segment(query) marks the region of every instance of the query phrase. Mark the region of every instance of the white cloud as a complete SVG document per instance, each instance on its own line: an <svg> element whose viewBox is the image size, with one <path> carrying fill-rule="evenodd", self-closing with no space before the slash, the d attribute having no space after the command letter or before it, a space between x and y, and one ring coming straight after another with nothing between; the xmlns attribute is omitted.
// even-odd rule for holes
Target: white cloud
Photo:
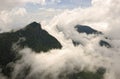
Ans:
<svg viewBox="0 0 120 79"><path fill-rule="evenodd" d="M13 29L13 27L15 28L17 27L14 27L16 24L17 23L18 23L17 21L21 21L23 17L25 17L26 14L27 16L27 12L25 8L16 8L14 9L10 10L12 11L1 11L0 14L0 25L1 23L0 29L3 31L10 31L12 27ZM20 18L21 18L21 19L20 20ZM20 23L22 22L19 22Z"/></svg>
<svg viewBox="0 0 120 79"><path fill-rule="evenodd" d="M21 0L22 3L35 3L43 5L45 4L45 0Z"/></svg>
<svg viewBox="0 0 120 79"><path fill-rule="evenodd" d="M106 74L105 75L105 79L120 79L120 67L119 69L120 63L120 35L119 37L120 31L120 21L119 23L120 17L119 15L120 11L120 4L119 6L120 0L93 0L93 6L85 9L78 8L73 10L67 10L63 12L63 13L59 15L54 17L50 22L49 24L43 26L44 30L45 29L59 40L63 46L64 47L60 50L52 50L47 53L35 54L34 53L34 52L29 49L25 49L20 52L25 53L23 60L27 63L31 64L33 70L32 71L30 75L31 76L32 74L32 76L37 73L42 73L40 72L45 71L44 74L45 72L44 76L52 72L56 73L56 75L60 73L61 71L67 69L70 73L69 69L73 69L74 72L74 68L83 68L83 70L86 66L91 67L88 69L94 69L95 66L100 67L102 66L107 68L108 69ZM13 25L11 26L26 24L31 21L36 20L39 22L41 20L45 20L56 15L56 11L61 13L63 11L58 11L54 9L46 9L48 10L43 9L39 11L36 13L29 13L23 8L21 8L17 10L15 9L9 12L3 11L2 10L0 17L2 18L0 19L1 23L0 24L4 23L3 28L8 28L6 27ZM101 47L98 45L98 41L104 38L104 36L100 36L94 37L94 35L92 35L80 34L75 31L74 27L76 24L80 24L91 25L91 27L95 28L95 29L103 31L107 36L111 37L111 40L109 40L113 48L109 49L105 48L106 47ZM74 47L72 43L72 39L79 41L83 41L81 42L86 44L83 46ZM23 1L24 3L29 2L27 1ZM61 32L58 31L58 27L59 28ZM44 17L46 19L40 19ZM37 2L38 1L34 2L37 3Z"/></svg>
<svg viewBox="0 0 120 79"><path fill-rule="evenodd" d="M1 24L0 29L3 31L0 31L0 32L5 31L9 31L14 28L18 28L15 26L19 26L22 27L26 25L24 24L28 24L26 23L30 22L29 18L27 17L33 16L30 18L34 18L32 19L30 20L32 21L34 21L34 19L37 20L33 17L36 17L28 14L26 8L25 10L24 5L26 5L28 3L37 4L44 5L45 4L45 0L3 0L5 1L1 1L0 6L0 26ZM27 20L22 20L26 18L27 18ZM28 22L25 22L26 21Z"/></svg>
<svg viewBox="0 0 120 79"><path fill-rule="evenodd" d="M120 51L120 35L119 37L120 31L120 21L119 23L120 18L119 14L120 12L119 8L120 8L120 1L118 0L105 0L107 1L101 0L93 0L93 6L85 9L78 8L78 9L71 10L67 10L58 16L54 17L52 21L50 23L45 29L49 31L49 33L50 33L59 39L62 38L57 34L60 32L56 33L52 30L55 29L55 30L59 28L59 31L60 31L64 34L63 36L67 39L73 39L79 41L83 41L81 42L87 44L86 47L85 46L87 52L92 52L91 56L96 56L94 55L98 54L102 57L99 58L107 59L109 61L105 61L103 60L102 62L98 61L102 59L95 59L96 61L93 60L94 64L95 65L99 65L103 63L103 66L105 63L107 67L111 73L109 73L109 78L107 74L106 73L105 79L119 79L120 77L120 68L119 70L120 62L120 55L119 57ZM87 35L83 34L79 34L74 31L74 26L78 24L89 25L93 28L94 28L98 30L103 31L104 34L111 38L110 44L111 43L113 47L112 49L105 49L98 46L97 47L97 42L102 38L104 37L100 36L97 38ZM63 40L60 40L63 45L67 45L65 44L64 44ZM95 63L98 62L100 63ZM69 44L68 42L67 44ZM100 29L101 27L101 30Z"/></svg>
<svg viewBox="0 0 120 79"><path fill-rule="evenodd" d="M37 11L33 13L34 12L26 12L28 11L24 8L14 8L11 10L5 10L0 12L0 26L1 24L0 28L2 31L1 32L9 31L13 29L17 29L20 28L25 27L25 25L29 24L31 22L35 21L39 22L43 22L44 20L44 24L46 21L48 23L51 19L52 18L62 12L64 10L56 9L46 9L42 8Z"/></svg>
<svg viewBox="0 0 120 79"><path fill-rule="evenodd" d="M37 4L35 3L43 5L45 4L45 0L1 0L0 7L0 11L3 10L8 10L16 7L20 7L28 3L30 3Z"/></svg>
<svg viewBox="0 0 120 79"><path fill-rule="evenodd" d="M23 15L27 14L26 9L24 8L18 8L17 10L13 10L13 12L14 14L20 16L18 15L25 16Z"/></svg>

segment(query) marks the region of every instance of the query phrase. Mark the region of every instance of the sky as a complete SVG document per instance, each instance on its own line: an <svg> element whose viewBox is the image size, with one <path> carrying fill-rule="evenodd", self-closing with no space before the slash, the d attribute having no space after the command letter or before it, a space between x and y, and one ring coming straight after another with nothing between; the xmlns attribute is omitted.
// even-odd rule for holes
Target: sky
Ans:
<svg viewBox="0 0 120 79"><path fill-rule="evenodd" d="M65 11L65 10L79 8L77 7L86 8L91 6L91 0L5 0L1 0L0 7L0 29L5 30L3 31L8 31L12 29L17 29L15 28L21 27L21 28L30 23L34 21L35 21L39 22L44 21L48 22L49 21L55 16L56 16L61 13Z"/></svg>
<svg viewBox="0 0 120 79"><path fill-rule="evenodd" d="M31 8L42 8L40 7L45 8L50 8L63 9L67 9L65 8L72 9L78 7L89 7L91 4L91 0L46 0L46 2L41 5L37 4L33 5L35 4L28 3L26 7Z"/></svg>
<svg viewBox="0 0 120 79"><path fill-rule="evenodd" d="M60 8L61 9L66 8L70 8L83 7L87 7L91 5L91 0L19 0L21 1L15 0L4 0L4 2L3 0L1 4L0 2L0 9L2 10L11 9L15 7L22 7L33 10L35 9L42 8Z"/></svg>

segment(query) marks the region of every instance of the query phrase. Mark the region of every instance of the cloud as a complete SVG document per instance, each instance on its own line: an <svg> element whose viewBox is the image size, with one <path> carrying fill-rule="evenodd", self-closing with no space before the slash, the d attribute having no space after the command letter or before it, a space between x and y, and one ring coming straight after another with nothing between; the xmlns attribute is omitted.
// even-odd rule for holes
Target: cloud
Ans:
<svg viewBox="0 0 120 79"><path fill-rule="evenodd" d="M5 1L1 1L0 6L0 24L1 26L0 27L1 31L0 32L7 31L11 31L9 30L18 28L18 26L22 27L26 25L26 24L30 22L35 20L37 19L35 19L37 15L36 16L34 15L39 13L34 13L36 14L32 13L28 13L26 7L25 9L25 5L29 3L36 4L44 5L45 4L45 0L16 0L10 1L12 0L7 1L9 0L3 0ZM32 19L31 20L31 21L29 19L30 16L34 18ZM26 16L27 19L26 20L24 19Z"/></svg>
<svg viewBox="0 0 120 79"><path fill-rule="evenodd" d="M58 39L63 46L62 50L58 50L54 49L46 53L42 52L40 54L36 54L28 48L26 48L20 51L20 53L24 55L22 59L19 61L25 61L21 63L23 64L17 62L15 68L15 72L17 68L19 74L19 71L18 67L23 67L23 65L29 64L32 68L31 73L28 75L28 79L29 79L29 77L34 76L39 79L40 77L44 77L43 78L49 74L52 74L53 79L57 77L62 72L66 71L70 72L74 72L76 67L77 68L81 70L78 71L80 71L86 68L89 70L94 72L95 69L99 67L105 67L107 70L106 74L104 79L120 79L120 67L119 69L120 63L120 35L119 37L120 31L119 33L120 27L119 28L120 22L119 23L120 17L119 15L120 11L120 9L119 11L120 5L118 5L120 2L119 0L93 0L92 3L93 5L90 7L85 9L79 8L77 8L73 10L67 10L63 11L63 10L58 11L54 9L42 9L36 13L27 14L29 13L23 8L21 8L17 10L13 10L10 12L3 11L1 14L2 20L1 18L1 23L5 23L9 25L6 26L13 25L21 25L34 20L40 21L43 16L49 16L45 17L45 21L49 17L52 17L51 18L55 15L56 15L51 21L43 26L42 27L47 30L47 31ZM88 25L95 29L102 31L105 35L98 36L92 35L80 34L75 31L74 26L78 24ZM104 47L100 47L97 42L106 37L106 36L110 38L109 42L110 42L113 47L114 48L108 49ZM85 44L84 46L80 45L78 47L74 47L72 43L72 40L76 40L81 42ZM62 14L58 15L54 13L57 12ZM16 76L17 72L13 75ZM8 27L4 27L5 29ZM43 74L42 76L39 74ZM64 11L63 12L63 13L60 12ZM23 21L24 18L24 23Z"/></svg>
<svg viewBox="0 0 120 79"><path fill-rule="evenodd" d="M73 44L69 42L70 44L67 43L69 47L65 48L63 48L60 50L58 50L54 49L46 53L42 52L37 54L29 49L27 48L24 49L19 52L22 54L23 54L23 56L22 60L18 61L17 65L16 63L16 69L18 69L14 71L18 71L21 70L22 67L24 67L24 65L30 65L32 70L31 71L27 77L28 79L33 78L37 79L42 78L46 79L49 78L48 76L50 75L50 78L53 79L59 79L59 76L62 74L64 76L63 72L64 73L70 73L80 71L82 71L86 69L87 70L92 71L94 72L100 65L101 64L101 66L105 64L103 62L103 64L97 62L107 61L106 62L108 61L104 59L100 55L96 53L96 54L97 55L93 56L95 53L91 52L93 51L87 48L87 50L85 54L84 50L86 50L86 48L84 49L80 47L75 47L71 45ZM15 72L13 73L14 75L12 76L17 77L17 73L23 73L21 72ZM98 58L95 57L97 56ZM100 60L95 60L98 59ZM21 62L23 63L18 63ZM92 64L91 62L92 60Z"/></svg>
<svg viewBox="0 0 120 79"><path fill-rule="evenodd" d="M22 20L18 18L26 17L24 16L28 13L27 12L25 8L14 8L16 9L12 9L11 11L1 11L0 14L0 25L1 23L0 29L3 31L7 30L5 31L9 30L9 32L11 28L17 24L14 24L18 22L17 21L18 21ZM15 26L14 28L16 28ZM19 23L20 23L21 22L19 22ZM16 21L16 22L15 22L15 21Z"/></svg>
<svg viewBox="0 0 120 79"><path fill-rule="evenodd" d="M102 57L99 57L105 59L109 60L107 61L102 60L97 58L95 60L100 63L96 63L93 60L94 64L95 65L99 65L103 63L103 66L106 62L106 65L109 71L111 71L109 74L109 78L107 74L106 73L105 79L118 79L120 78L119 74L120 76L119 64L120 62L118 61L120 57L119 58L120 50L120 39L119 34L120 26L119 28L120 22L119 23L120 17L119 15L120 11L120 9L119 11L120 5L118 5L120 2L119 0L113 1L115 0L105 0L107 1L101 0L102 1L97 0L93 0L92 3L93 3L92 7L87 8L85 9L79 8L72 10L67 10L58 16L54 17L52 21L47 25L45 29L49 31L49 33L50 33L59 39L61 39L61 38L58 34L60 30L60 34L63 34L63 38L64 37L69 40L71 39L73 40L82 41L82 43L86 43L87 45L85 46L86 50L84 51L90 52L91 50L92 54L90 54L90 56L94 56L99 54ZM97 38L84 34L79 34L73 29L75 25L77 25L78 24L88 25L95 29L102 31L105 35L106 36L111 38L111 40L109 40L113 47L112 49L108 49L102 48L97 45L97 43L99 40L105 38L102 36L98 36ZM65 44L64 40L58 40L64 45L71 44L69 43ZM54 29L58 29L58 33L54 33L56 32L52 30ZM100 62L98 61L100 60Z"/></svg>
<svg viewBox="0 0 120 79"><path fill-rule="evenodd" d="M45 4L45 0L14 0L10 1L12 0L7 1L9 0L5 0L1 2L0 5L0 11L3 10L8 10L16 7L20 7L23 6L28 3L38 4L43 5Z"/></svg>
<svg viewBox="0 0 120 79"><path fill-rule="evenodd" d="M0 29L1 29L0 32L6 32L10 31L14 29L15 30L25 27L25 25L29 24L31 22L35 21L39 22L43 23L41 22L48 23L50 19L54 17L56 15L62 12L64 10L58 9L54 9L50 8L46 9L47 8L41 8L39 9L35 12L30 12L26 10L28 9L24 8L14 8L10 10L4 10L0 12L0 26L1 24Z"/></svg>

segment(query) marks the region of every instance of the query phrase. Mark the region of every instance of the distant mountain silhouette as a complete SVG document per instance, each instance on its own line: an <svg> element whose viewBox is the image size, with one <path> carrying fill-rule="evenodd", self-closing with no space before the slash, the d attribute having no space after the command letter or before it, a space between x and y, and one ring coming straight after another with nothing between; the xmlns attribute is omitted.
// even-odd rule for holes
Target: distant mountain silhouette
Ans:
<svg viewBox="0 0 120 79"><path fill-rule="evenodd" d="M39 53L39 52L43 51L46 52L50 50L51 49L58 49L62 48L62 46L57 39L52 36L46 31L42 29L40 24L35 22L34 22L30 24L26 26L26 27L15 32L11 32L1 33L0 36L0 68L2 68L2 73L5 75L10 76L10 72L14 69L11 68L13 67L7 66L10 62L14 62L19 59L20 59L21 56L19 55L17 50L20 50L26 47L30 48L34 51ZM16 49L14 48L17 47Z"/></svg>
<svg viewBox="0 0 120 79"><path fill-rule="evenodd" d="M76 25L75 28L77 31L77 32L82 33L91 34L95 34L99 35L103 34L103 33L94 29L89 26L83 25ZM100 46L104 46L108 48L112 47L111 46L107 41L101 40L100 39L99 44ZM80 44L81 44L81 43L73 40L73 44L76 46Z"/></svg>
<svg viewBox="0 0 120 79"><path fill-rule="evenodd" d="M76 25L75 27L79 33L94 34L102 34L102 32L95 30L92 28L88 26L84 25Z"/></svg>

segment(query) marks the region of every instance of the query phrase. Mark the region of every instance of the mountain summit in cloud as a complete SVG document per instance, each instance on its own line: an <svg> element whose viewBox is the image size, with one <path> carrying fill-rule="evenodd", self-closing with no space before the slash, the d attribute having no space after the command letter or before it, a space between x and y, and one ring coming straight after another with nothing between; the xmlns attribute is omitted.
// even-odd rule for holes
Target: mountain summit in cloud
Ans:
<svg viewBox="0 0 120 79"><path fill-rule="evenodd" d="M2 0L0 7L0 79L120 79L120 40L120 21L119 23L120 17L119 18L120 11L120 0L16 0L10 1L12 0ZM27 23L31 23L25 27L24 27ZM36 22L42 23L40 24Z"/></svg>
<svg viewBox="0 0 120 79"><path fill-rule="evenodd" d="M75 27L78 32L80 33L93 34L102 34L102 32L100 32L96 30L95 30L89 26L83 25L76 25Z"/></svg>
<svg viewBox="0 0 120 79"><path fill-rule="evenodd" d="M46 31L42 29L40 24L35 22L34 22L30 24L26 26L26 27L15 32L11 32L1 33L0 36L0 68L2 68L2 71L1 72L5 75L10 76L10 72L12 71L12 67L8 65L8 64L12 62L15 63L16 60L20 59L21 56L19 55L18 51L23 49L25 48L29 48L36 52L38 52L38 53L42 51L46 52L50 50L51 49L58 49L62 48L62 46L57 39L52 36Z"/></svg>
<svg viewBox="0 0 120 79"><path fill-rule="evenodd" d="M103 33L90 27L91 26L81 25L76 25L75 28L78 33L86 33L87 35L94 34L97 36L101 35L105 35ZM109 48L113 47L106 41L101 39L99 42L99 45L102 46ZM82 42L78 42L74 40L73 39L73 44L76 46L80 44L82 44ZM105 39L106 39L106 38L105 37Z"/></svg>
<svg viewBox="0 0 120 79"><path fill-rule="evenodd" d="M50 73L47 71L45 71L40 74L40 73L41 72L36 73L36 72L31 73L32 69L32 65L30 64L25 64L25 61L27 62L30 59L35 60L33 59L32 59L30 51L26 51L25 50L26 54L22 54L19 52L23 49L29 48L37 55L38 53L38 56L40 52L48 52L49 50L56 49L61 49L62 51L62 46L58 40L54 37L49 34L48 32L42 29L40 24L35 22L32 22L24 28L14 32L10 32L2 33L0 35L0 64L1 72L4 76L9 77L6 79L39 79L43 77L43 79L53 79L55 73L51 73L51 76ZM80 79L78 78L85 79L102 79L105 72L106 72L105 68L100 67L102 68L100 68L99 67L95 73L88 71L72 71L66 70L68 69L62 70L64 72L58 72L60 73L56 76L57 78L58 79ZM47 60L47 58L43 60L42 59L40 60L38 61L42 61ZM17 70L16 71L16 67L21 68ZM28 55L28 58L24 57L27 55ZM24 61L21 60L24 59L24 58L26 59ZM65 62L61 60L60 60L60 62ZM35 63L36 61L32 62L30 63ZM56 52L54 52L57 54L60 54ZM48 64L49 67L49 63L51 63L50 61ZM42 65L42 63L39 64ZM43 68L45 67L40 67ZM39 73L39 76L36 75L38 75ZM40 57L42 58L42 56ZM37 58L36 56L35 58ZM22 61L22 63L20 62ZM56 63L55 65L57 65ZM69 73L67 72L69 71ZM49 57L48 58L49 60ZM43 64L44 66L44 63ZM17 66L18 65L20 66ZM16 74L13 74L14 73Z"/></svg>

